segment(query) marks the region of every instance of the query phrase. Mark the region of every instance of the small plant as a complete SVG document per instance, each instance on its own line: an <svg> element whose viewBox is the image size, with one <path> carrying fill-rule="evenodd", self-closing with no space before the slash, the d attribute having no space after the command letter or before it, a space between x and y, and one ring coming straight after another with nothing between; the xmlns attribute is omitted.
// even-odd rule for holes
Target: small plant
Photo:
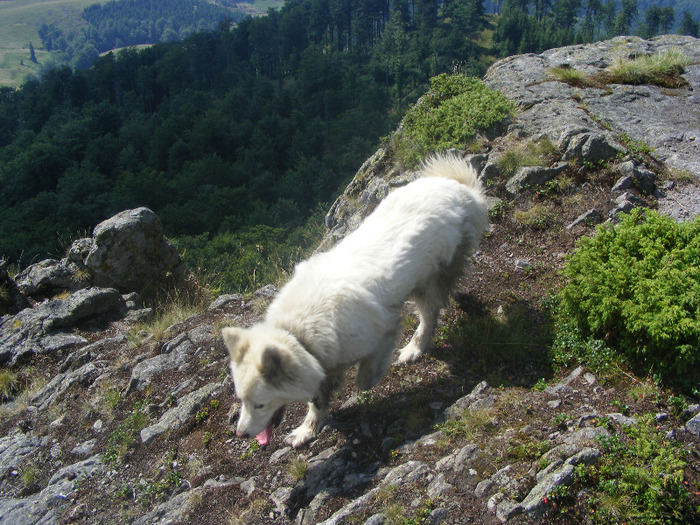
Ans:
<svg viewBox="0 0 700 525"><path fill-rule="evenodd" d="M553 423L557 426L566 426L566 423L572 419L570 415L565 413L561 413L556 415L553 419Z"/></svg>
<svg viewBox="0 0 700 525"><path fill-rule="evenodd" d="M122 424L111 434L108 440L108 445L103 457L105 462L110 463L114 463L122 461L130 449L137 443L136 436L148 423L148 417L144 411L147 400L137 402Z"/></svg>
<svg viewBox="0 0 700 525"><path fill-rule="evenodd" d="M245 460L253 456L260 448L260 446L257 441L253 440L250 443L249 447L240 457L241 460Z"/></svg>
<svg viewBox="0 0 700 525"><path fill-rule="evenodd" d="M291 477L296 481L303 479L306 475L308 471L308 463L302 459L297 457L291 461L288 468L288 472Z"/></svg>
<svg viewBox="0 0 700 525"><path fill-rule="evenodd" d="M196 413L195 418L197 425L201 425L209 416L209 411L207 407L204 407Z"/></svg>
<svg viewBox="0 0 700 525"><path fill-rule="evenodd" d="M537 204L526 210L517 210L514 214L514 219L519 223L533 230L542 230L551 227L555 221L555 217L550 208L541 204Z"/></svg>
<svg viewBox="0 0 700 525"><path fill-rule="evenodd" d="M17 392L19 386L18 375L16 372L6 368L2 368L0 371L0 401L6 401L11 399Z"/></svg>
<svg viewBox="0 0 700 525"><path fill-rule="evenodd" d="M679 417L688 407L688 403L684 397L675 395L671 395L667 400L668 405L671 406L673 415Z"/></svg>
<svg viewBox="0 0 700 525"><path fill-rule="evenodd" d="M206 431L203 436L202 440L204 448L209 448L209 446L213 438L212 432Z"/></svg>

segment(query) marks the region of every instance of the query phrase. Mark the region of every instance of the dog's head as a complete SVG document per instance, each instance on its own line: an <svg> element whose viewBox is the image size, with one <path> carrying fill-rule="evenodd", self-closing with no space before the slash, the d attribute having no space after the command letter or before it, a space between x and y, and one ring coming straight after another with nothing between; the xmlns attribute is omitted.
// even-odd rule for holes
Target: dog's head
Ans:
<svg viewBox="0 0 700 525"><path fill-rule="evenodd" d="M243 401L236 431L237 436L246 438L255 435L260 444L264 445L269 441L274 427L281 423L286 404L295 401L308 401L316 394L325 375L323 369L316 359L303 348L295 338L288 333L265 325L259 325L250 329L229 327L222 330L222 335L230 355L230 367L237 395Z"/></svg>

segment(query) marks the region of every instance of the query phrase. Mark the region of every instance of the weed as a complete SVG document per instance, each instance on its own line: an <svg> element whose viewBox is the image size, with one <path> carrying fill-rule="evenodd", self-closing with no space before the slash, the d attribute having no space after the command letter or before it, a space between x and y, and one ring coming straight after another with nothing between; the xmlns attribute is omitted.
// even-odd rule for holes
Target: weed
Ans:
<svg viewBox="0 0 700 525"><path fill-rule="evenodd" d="M108 463L114 463L121 462L129 451L137 442L136 435L148 424L148 417L144 411L147 400L137 402L122 424L117 429L113 431L108 440L107 448L104 454L104 461Z"/></svg>
<svg viewBox="0 0 700 525"><path fill-rule="evenodd" d="M251 440L249 447L245 452L241 454L240 458L242 461L247 459L253 456L260 448L260 446L257 441L253 440L252 442Z"/></svg>
<svg viewBox="0 0 700 525"><path fill-rule="evenodd" d="M7 368L2 368L0 371L0 401L4 401L12 399L17 392L19 384L17 373Z"/></svg>
<svg viewBox="0 0 700 525"><path fill-rule="evenodd" d="M489 433L494 429L493 422L494 411L489 409L483 410L472 410L467 408L456 418L448 419L442 423L436 425L436 429L442 431L444 436L449 439L452 438L462 438L469 440L475 436L482 432Z"/></svg>
<svg viewBox="0 0 700 525"><path fill-rule="evenodd" d="M202 440L204 448L209 448L209 446L213 438L212 432L206 431L203 436Z"/></svg>
<svg viewBox="0 0 700 525"><path fill-rule="evenodd" d="M541 204L537 204L526 210L517 210L514 214L514 219L519 223L533 230L543 230L552 226L555 221L555 216L550 208Z"/></svg>
<svg viewBox="0 0 700 525"><path fill-rule="evenodd" d="M291 461L288 468L288 472L292 479L296 481L303 479L306 475L308 471L308 463L301 458L297 457Z"/></svg>

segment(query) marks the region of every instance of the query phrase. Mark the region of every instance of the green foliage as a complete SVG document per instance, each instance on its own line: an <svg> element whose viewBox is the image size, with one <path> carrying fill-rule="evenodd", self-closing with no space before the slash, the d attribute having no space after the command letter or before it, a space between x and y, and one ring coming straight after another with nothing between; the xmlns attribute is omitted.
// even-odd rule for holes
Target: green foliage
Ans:
<svg viewBox="0 0 700 525"><path fill-rule="evenodd" d="M635 210L616 226L598 228L596 237L582 239L566 265L564 272L569 281L562 290L560 319L569 329L562 331L563 337L573 333L579 341L569 346L560 339L557 345L574 347L572 353L590 355L590 349L580 350L580 342L602 349L604 345L596 341L605 340L608 345L619 349L631 364L670 382L688 386L697 383L700 358L700 218L691 223L677 223L652 211Z"/></svg>
<svg viewBox="0 0 700 525"><path fill-rule="evenodd" d="M118 463L122 461L126 455L137 443L137 435L148 424L148 415L143 411L148 401L138 401L134 406L120 426L111 433L103 456L106 463Z"/></svg>
<svg viewBox="0 0 700 525"><path fill-rule="evenodd" d="M402 143L400 160L407 165L414 165L432 151L454 148L463 148L479 134L486 132L501 124L515 112L515 105L499 92L490 89L477 78L460 75L441 74L431 79L431 88L414 107L409 110L404 119L402 132L397 139Z"/></svg>
<svg viewBox="0 0 700 525"><path fill-rule="evenodd" d="M637 424L625 427L622 435L614 434L608 437L600 437L599 442L603 455L597 467L589 467L587 472L580 472L578 478L592 486L593 493L589 498L589 506L595 511L591 514L594 523L624 522L641 523L694 523L700 517L693 507L689 493L684 481L685 458L687 454L680 442L666 439L664 432L658 429L652 414L638 418Z"/></svg>
<svg viewBox="0 0 700 525"><path fill-rule="evenodd" d="M0 368L0 401L5 401L11 399L16 393L19 386L18 377L17 373L7 368Z"/></svg>

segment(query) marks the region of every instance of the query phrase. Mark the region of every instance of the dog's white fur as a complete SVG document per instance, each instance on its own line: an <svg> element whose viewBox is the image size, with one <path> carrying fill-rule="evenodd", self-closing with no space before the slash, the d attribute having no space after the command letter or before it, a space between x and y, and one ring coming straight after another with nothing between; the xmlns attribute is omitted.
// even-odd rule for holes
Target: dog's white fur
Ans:
<svg viewBox="0 0 700 525"><path fill-rule="evenodd" d="M481 186L473 169L455 154L441 154L424 163L420 179L392 192L359 227L329 252L317 254L297 265L293 276L271 304L263 322L249 329L223 328L222 335L231 355L230 365L237 394L243 400L236 434L247 437L263 431L279 408L293 401L310 401L305 421L288 436L287 441L294 447L301 446L318 434L324 423L332 392L342 379L346 368L358 364L354 383L361 390L370 389L384 377L393 359L393 350L400 335L400 317L404 301L415 300L420 322L411 340L399 355L399 362L413 362L430 347L439 314L469 255L475 252L488 223L488 212Z"/></svg>

